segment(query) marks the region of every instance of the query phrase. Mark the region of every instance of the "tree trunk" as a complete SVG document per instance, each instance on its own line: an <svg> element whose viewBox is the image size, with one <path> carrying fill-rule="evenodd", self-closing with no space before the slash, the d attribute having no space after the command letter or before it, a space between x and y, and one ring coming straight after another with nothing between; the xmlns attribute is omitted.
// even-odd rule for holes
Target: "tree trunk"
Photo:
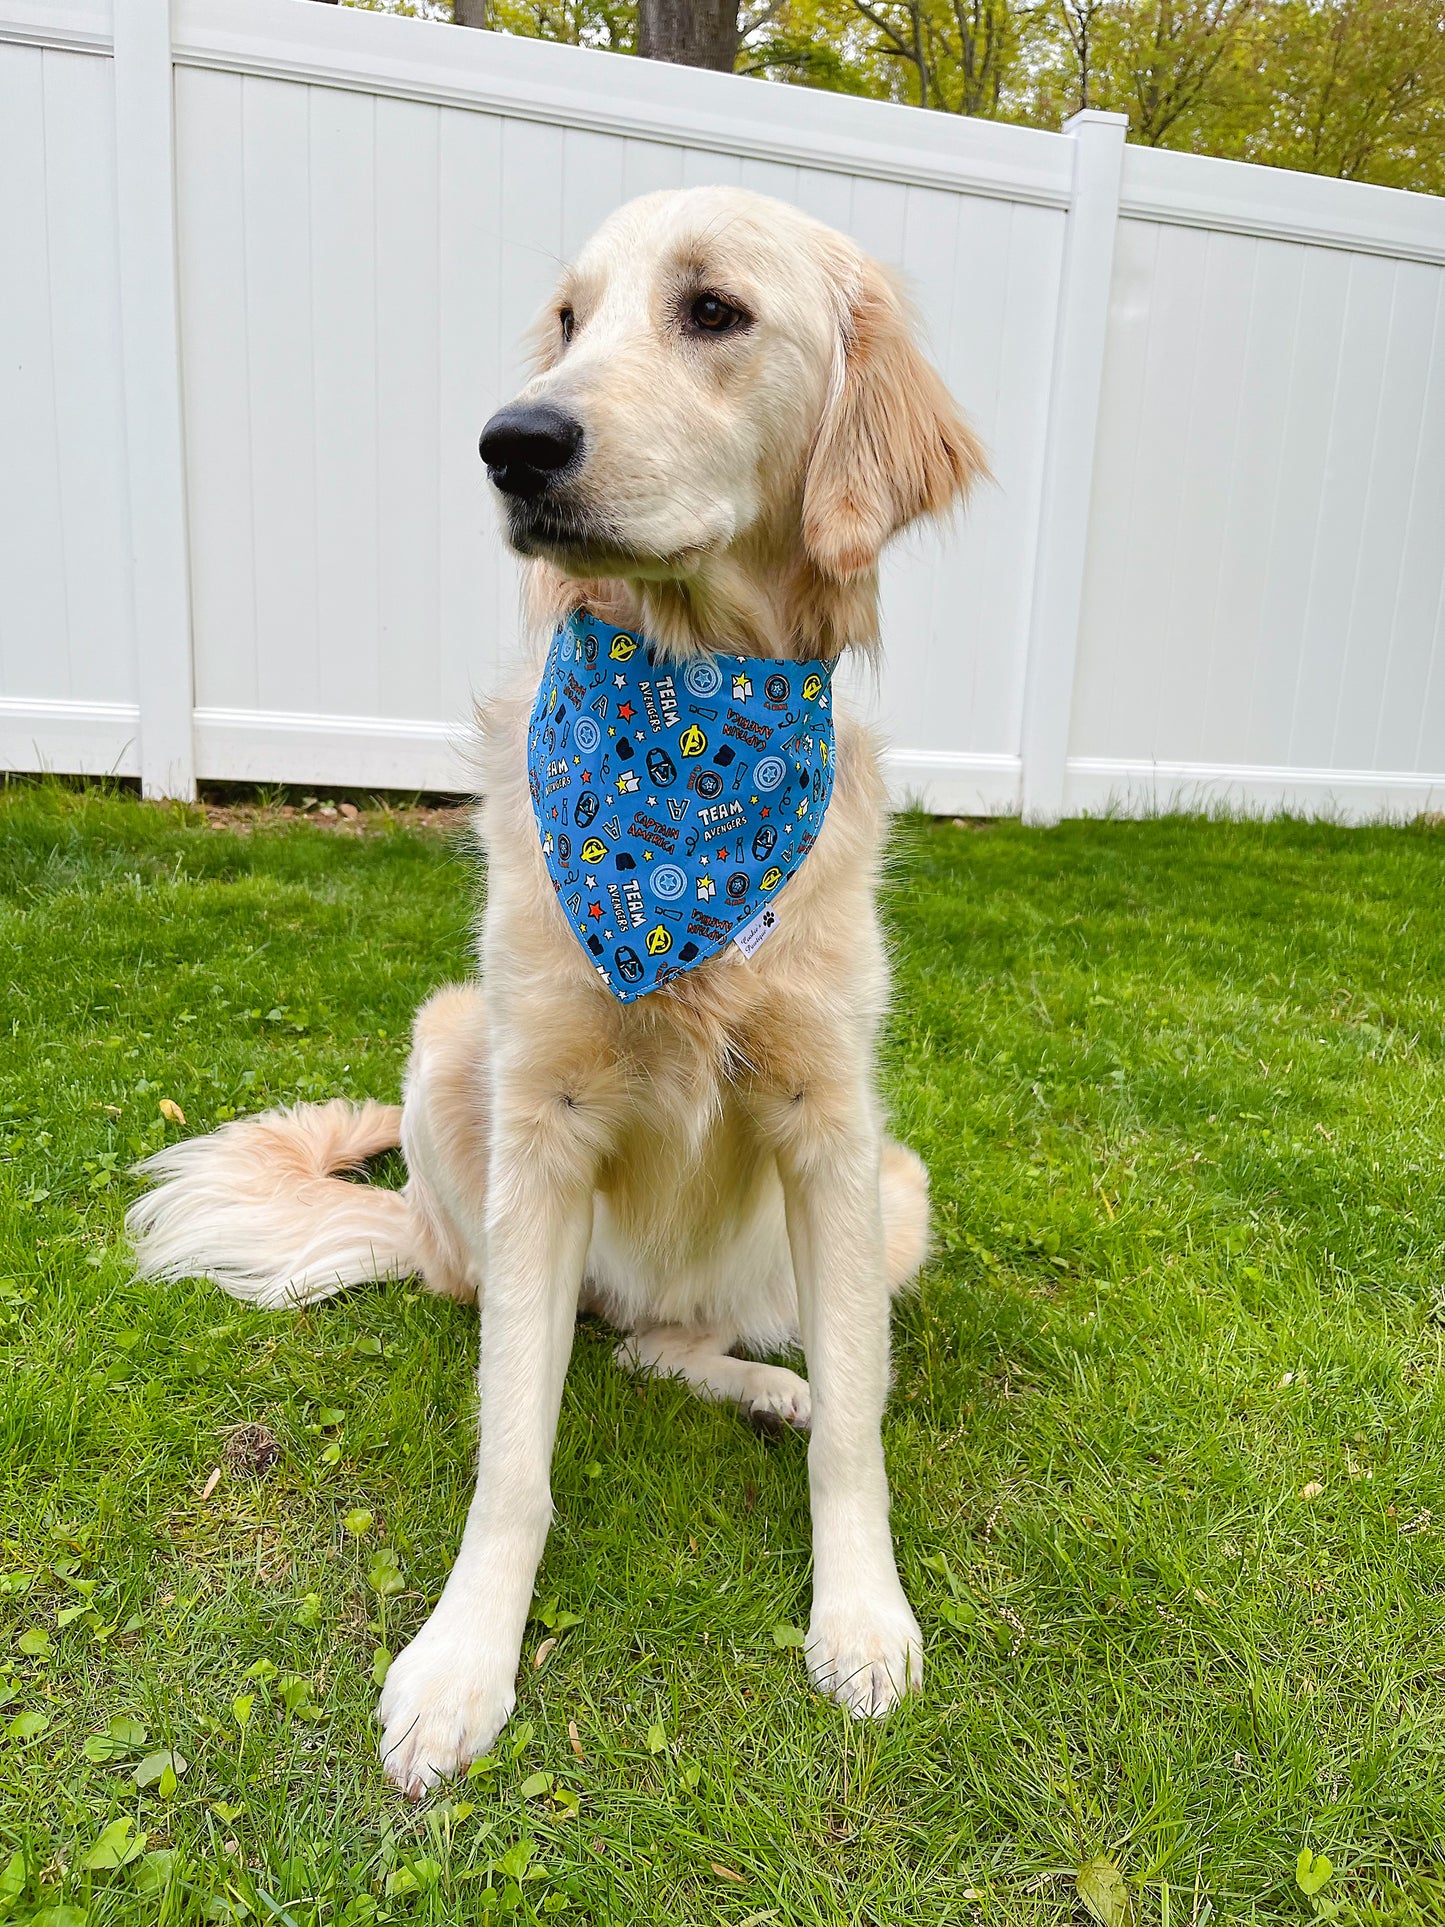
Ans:
<svg viewBox="0 0 1445 1927"><path fill-rule="evenodd" d="M487 13L487 0L453 0L453 22L458 25L473 28L484 29L488 26Z"/></svg>
<svg viewBox="0 0 1445 1927"><path fill-rule="evenodd" d="M638 0L638 52L646 58L731 73L740 45L737 0Z"/></svg>

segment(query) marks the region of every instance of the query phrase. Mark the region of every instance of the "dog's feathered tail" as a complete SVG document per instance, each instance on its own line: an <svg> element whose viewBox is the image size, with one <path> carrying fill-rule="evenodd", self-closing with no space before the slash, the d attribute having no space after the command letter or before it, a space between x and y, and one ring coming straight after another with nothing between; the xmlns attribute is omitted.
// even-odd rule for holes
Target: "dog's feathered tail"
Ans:
<svg viewBox="0 0 1445 1927"><path fill-rule="evenodd" d="M137 1167L158 1185L130 1207L125 1220L141 1276L169 1280L206 1276L237 1298L268 1309L309 1304L356 1284L422 1271L427 1254L426 1226L406 1193L352 1183L337 1175L400 1143L401 1107L372 1102L338 1101L281 1109L228 1123L215 1133L171 1145Z"/></svg>

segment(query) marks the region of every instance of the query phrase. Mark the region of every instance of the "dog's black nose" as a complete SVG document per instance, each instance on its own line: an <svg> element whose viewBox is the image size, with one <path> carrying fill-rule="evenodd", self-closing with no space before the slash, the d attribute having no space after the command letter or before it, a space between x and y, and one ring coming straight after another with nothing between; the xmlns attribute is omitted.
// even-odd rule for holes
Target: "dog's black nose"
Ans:
<svg viewBox="0 0 1445 1927"><path fill-rule="evenodd" d="M529 499L545 492L577 455L584 437L581 423L554 406L539 404L512 405L497 412L485 426L479 443L480 453L496 486L508 495Z"/></svg>

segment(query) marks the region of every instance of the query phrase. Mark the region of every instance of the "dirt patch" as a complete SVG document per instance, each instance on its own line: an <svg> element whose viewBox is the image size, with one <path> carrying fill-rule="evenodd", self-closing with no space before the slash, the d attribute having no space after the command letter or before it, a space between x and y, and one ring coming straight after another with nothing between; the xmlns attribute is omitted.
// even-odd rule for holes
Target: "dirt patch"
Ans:
<svg viewBox="0 0 1445 1927"><path fill-rule="evenodd" d="M264 1424L253 1422L231 1428L225 1436L223 1449L226 1462L234 1472L263 1476L271 1470L281 1456L281 1447L273 1432Z"/></svg>
<svg viewBox="0 0 1445 1927"><path fill-rule="evenodd" d="M307 794L286 798L204 793L194 809L210 828L242 835L300 820L343 836L362 837L397 828L458 836L468 828L474 806L473 800L454 797L397 800L372 796L317 795Z"/></svg>

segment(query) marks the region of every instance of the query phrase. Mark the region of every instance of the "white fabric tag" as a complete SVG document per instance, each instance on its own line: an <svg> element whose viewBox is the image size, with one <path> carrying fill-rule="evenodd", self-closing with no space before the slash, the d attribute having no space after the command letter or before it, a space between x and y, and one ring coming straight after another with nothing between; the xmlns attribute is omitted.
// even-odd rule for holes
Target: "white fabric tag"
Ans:
<svg viewBox="0 0 1445 1927"><path fill-rule="evenodd" d="M735 933L732 940L745 957L751 958L777 925L777 912L770 907L765 907Z"/></svg>

